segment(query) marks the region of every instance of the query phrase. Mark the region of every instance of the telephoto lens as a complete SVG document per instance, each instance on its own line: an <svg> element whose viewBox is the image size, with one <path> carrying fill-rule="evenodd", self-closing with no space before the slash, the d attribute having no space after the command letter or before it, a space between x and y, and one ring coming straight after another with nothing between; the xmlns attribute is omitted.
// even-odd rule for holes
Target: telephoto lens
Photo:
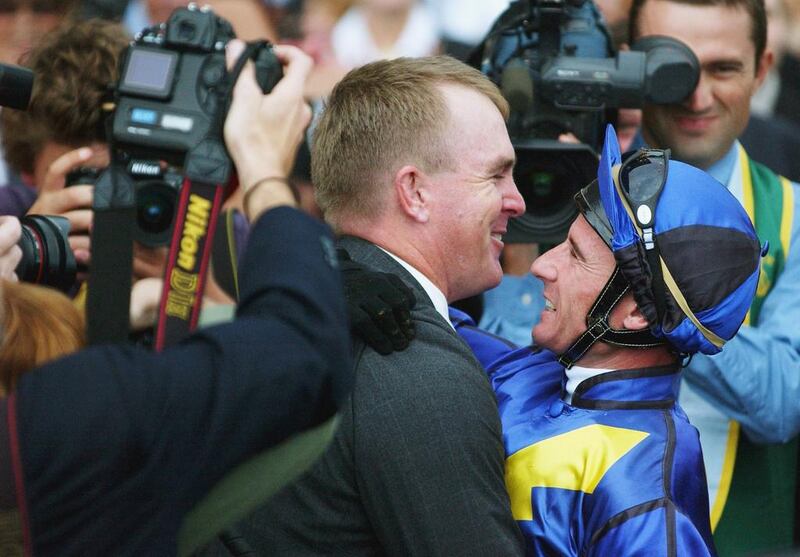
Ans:
<svg viewBox="0 0 800 557"><path fill-rule="evenodd" d="M23 255L16 269L17 276L23 281L50 286L66 292L75 284L77 267L74 255L68 243L69 223L66 218L58 216L29 215L21 219L22 232L19 244Z"/></svg>

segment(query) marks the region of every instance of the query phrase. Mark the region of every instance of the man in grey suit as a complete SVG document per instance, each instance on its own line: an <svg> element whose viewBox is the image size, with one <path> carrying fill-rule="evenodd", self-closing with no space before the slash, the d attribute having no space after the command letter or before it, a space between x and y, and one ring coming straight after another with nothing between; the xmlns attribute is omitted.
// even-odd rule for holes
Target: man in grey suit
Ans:
<svg viewBox="0 0 800 557"><path fill-rule="evenodd" d="M383 357L359 342L355 345L356 375L354 391L330 450L308 473L237 528L255 549L268 555L522 555L522 540L512 517L504 485L503 450L496 403L484 372L448 321L448 303L483 291L499 283L502 273L498 260L508 221L526 210L512 177L514 151L504 125L509 108L496 87L477 71L448 57L379 61L353 71L335 88L317 128L312 150L312 169L319 204L353 260L401 277L418 299L412 315L418 338L407 350Z"/></svg>

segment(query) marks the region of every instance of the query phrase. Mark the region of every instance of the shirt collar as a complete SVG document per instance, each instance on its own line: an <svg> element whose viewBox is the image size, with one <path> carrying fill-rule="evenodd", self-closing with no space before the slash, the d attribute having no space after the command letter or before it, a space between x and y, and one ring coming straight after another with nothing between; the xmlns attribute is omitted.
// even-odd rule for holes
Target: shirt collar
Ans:
<svg viewBox="0 0 800 557"><path fill-rule="evenodd" d="M587 368L576 365L566 370L565 368L566 382L562 399L568 404L572 403L573 394L580 383L587 379L599 374L606 373L613 370L601 368Z"/></svg>
<svg viewBox="0 0 800 557"><path fill-rule="evenodd" d="M429 297L435 309L452 328L453 326L449 318L448 304L444 293L429 279L425 275L410 264L394 254L379 246L377 246L404 267L420 285Z"/></svg>
<svg viewBox="0 0 800 557"><path fill-rule="evenodd" d="M572 393L571 406L587 409L655 409L672 407L677 399L680 377L680 367L676 364L671 365L637 369L608 371L604 370L581 381Z"/></svg>
<svg viewBox="0 0 800 557"><path fill-rule="evenodd" d="M726 154L719 160L705 171L718 181L727 186L729 183L733 174L738 157L739 140L735 140ZM634 150L647 147L640 128L635 137L629 149ZM736 191L731 192L736 196Z"/></svg>
<svg viewBox="0 0 800 557"><path fill-rule="evenodd" d="M727 186L734 171L734 170L738 157L738 151L739 143L738 140L732 144L730 150L719 160L711 166L705 171L718 181Z"/></svg>

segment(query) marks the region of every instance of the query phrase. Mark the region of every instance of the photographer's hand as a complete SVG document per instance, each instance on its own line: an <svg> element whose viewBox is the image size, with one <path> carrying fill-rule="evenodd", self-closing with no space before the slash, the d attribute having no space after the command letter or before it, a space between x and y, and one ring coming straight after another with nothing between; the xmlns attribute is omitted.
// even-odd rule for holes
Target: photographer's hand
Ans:
<svg viewBox="0 0 800 557"><path fill-rule="evenodd" d="M109 162L107 149L99 147L84 147L67 152L51 163L41 184L37 184L38 197L27 214L56 215L66 217L70 223L69 243L74 253L76 261L79 265L88 265L90 260L90 232L92 221L92 205L94 185L81 185L65 188L65 178L68 173L82 166L97 168L105 168Z"/></svg>
<svg viewBox="0 0 800 557"><path fill-rule="evenodd" d="M311 111L303 97L304 85L312 66L312 60L297 48L289 46L275 46L275 54L283 65L284 76L269 94L264 95L255 79L254 64L247 62L233 90L233 101L228 113L224 130L226 145L237 169L240 185L249 199L248 218L252 221L269 208L279 205L296 205L289 185L280 180L288 176L304 132L311 120ZM242 41L234 40L228 44L227 51L228 64L232 66L244 48ZM278 178L278 180L265 180L265 178ZM258 191L247 192L257 187Z"/></svg>
<svg viewBox="0 0 800 557"><path fill-rule="evenodd" d="M15 270L20 261L22 255L22 251L18 245L21 233L21 226L18 218L11 216L0 216L0 279L17 281L17 276Z"/></svg>

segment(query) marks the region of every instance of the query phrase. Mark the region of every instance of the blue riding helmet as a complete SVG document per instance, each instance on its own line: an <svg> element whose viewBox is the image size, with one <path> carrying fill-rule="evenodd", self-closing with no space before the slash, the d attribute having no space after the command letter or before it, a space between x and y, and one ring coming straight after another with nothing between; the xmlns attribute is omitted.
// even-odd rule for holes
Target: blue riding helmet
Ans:
<svg viewBox="0 0 800 557"><path fill-rule="evenodd" d="M725 187L703 171L681 162L669 160L669 150L641 149L623 162L614 129L608 126L597 179L576 194L575 199L581 213L614 253L618 268L631 290L639 308L650 324L650 335L659 341L665 341L681 354L715 354L736 334L748 311L756 291L762 250L752 223L741 205Z"/></svg>

